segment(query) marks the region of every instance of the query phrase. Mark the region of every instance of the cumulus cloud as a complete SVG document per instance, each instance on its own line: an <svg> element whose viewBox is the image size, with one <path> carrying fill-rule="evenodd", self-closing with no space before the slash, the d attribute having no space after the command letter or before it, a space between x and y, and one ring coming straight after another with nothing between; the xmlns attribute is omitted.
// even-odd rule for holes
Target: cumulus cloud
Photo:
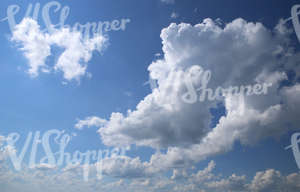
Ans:
<svg viewBox="0 0 300 192"><path fill-rule="evenodd" d="M159 179L159 183L156 178L151 178L140 180L134 181L131 183L131 187L141 186L142 184L144 190L151 190L151 185L155 189L164 189L165 185L169 187L168 190L175 191L197 192L201 191L218 192L264 192L271 191L278 192L282 191L295 192L300 189L299 181L300 177L299 173L294 173L287 175L283 175L278 171L273 169L269 169L255 173L255 177L251 178L248 177L250 176L233 174L229 176L223 176L215 172L216 163L214 161L210 161L208 165L204 169L199 171L195 173L191 173L191 169L185 169L181 170L177 169L174 169L172 177L168 179L161 177Z"/></svg>
<svg viewBox="0 0 300 192"><path fill-rule="evenodd" d="M152 93L144 98L144 100L139 103L136 111L130 111L130 109L126 115L119 113L112 113L110 119L99 131L102 137L102 141L107 145L126 145L133 144L157 147L164 147L180 145L184 146L199 142L205 136L209 129L209 125L211 116L207 111L209 111L209 104L203 104L197 103L193 106L185 104L177 94L184 92L184 85L181 81L185 73L184 71L173 71L161 85L159 89L154 89Z"/></svg>
<svg viewBox="0 0 300 192"><path fill-rule="evenodd" d="M251 183L247 185L248 191L259 192L263 192L272 191L276 192L285 191L294 192L299 191L300 187L299 183L300 179L300 177L299 173L293 173L286 176L282 175L279 171L272 169L270 169L265 171L259 172L257 172L253 179Z"/></svg>
<svg viewBox="0 0 300 192"><path fill-rule="evenodd" d="M109 177L109 180L105 179L99 180L91 178L86 183L82 178L82 172L76 168L59 171L60 170L46 164L39 166L35 169L24 169L20 172L13 171L6 166L0 160L0 181L3 192L14 191L44 191L48 192L63 191L67 188L69 192L82 191L121 191L161 191L200 192L208 191L213 192L265 192L270 191L279 192L281 191L296 192L300 190L300 184L299 186L300 177L299 173L292 173L285 176L276 170L270 169L255 173L255 176L251 179L244 175L240 175L233 174L229 177L221 175L215 171L216 163L211 160L206 167L194 173L194 168L174 169L173 175L170 179L165 175L156 174L155 176L148 172L149 165L145 162L144 164L139 158L121 157L113 157L104 159L102 166L103 174ZM91 173L93 171L91 166Z"/></svg>
<svg viewBox="0 0 300 192"><path fill-rule="evenodd" d="M214 174L213 172L216 165L212 160L205 169L198 171L198 173L188 176L187 182L183 183L178 183L172 187L177 191L187 191L191 192L195 191L226 192L264 192L271 191L278 192L282 191L295 192L300 189L299 181L300 177L299 173L293 173L286 176L282 175L279 171L273 169L269 169L264 171L257 172L253 178L249 178L245 175L241 175L241 176L234 174L230 176L226 177Z"/></svg>
<svg viewBox="0 0 300 192"><path fill-rule="evenodd" d="M105 175L116 177L125 178L137 178L150 176L150 173L147 172L147 164L142 162L139 158L140 157L135 158L125 157L127 156L122 156L120 157L115 157L104 159L102 162L102 173Z"/></svg>
<svg viewBox="0 0 300 192"><path fill-rule="evenodd" d="M197 182L202 182L208 180L209 180L215 177L212 173L212 172L215 168L216 167L216 163L214 161L210 161L207 167L203 170L198 171L197 173L192 175L193 180L195 180Z"/></svg>
<svg viewBox="0 0 300 192"><path fill-rule="evenodd" d="M207 188L211 189L212 190L220 191L220 190L228 192L232 192L247 191L247 189L245 186L246 177L244 176L238 176L234 174L229 177L230 178L220 180L218 181L214 181L206 183Z"/></svg>
<svg viewBox="0 0 300 192"><path fill-rule="evenodd" d="M138 104L134 111L129 110L126 114L112 113L110 119L98 130L105 145L127 145L132 144L150 146L156 148L168 148L168 153L172 158L163 158L163 153L158 155L164 164L174 158L174 162L178 162L183 153L193 160L200 160L212 155L230 150L235 142L239 141L245 144L252 144L266 137L272 136L277 137L287 131L286 122L296 122L296 116L299 112L295 106L299 92L296 83L290 87L282 87L281 82L287 78L285 66L281 67L286 60L295 65L299 60L296 53L289 47L288 30L282 30L284 26L276 27L274 31L270 31L260 23L251 23L241 19L237 19L228 24L223 28L211 19L206 19L201 23L194 26L187 24L173 24L162 30L161 36L163 45L164 58L154 61L148 68L151 78L157 81L158 86ZM212 75L208 86L214 90L219 86L225 87L245 85L253 85L257 83L269 85L267 92L263 95L246 96L241 99L234 95L225 95L221 101L226 109L226 116L222 117L216 127L210 128L211 118L210 109L216 106L216 101L197 102L193 104L183 103L182 96L186 91L186 77L192 77L191 80L195 87L200 87L202 77L196 74L202 70L210 70ZM290 117L291 113L296 114ZM282 120L282 116L287 118Z"/></svg>
<svg viewBox="0 0 300 192"><path fill-rule="evenodd" d="M263 24L248 22L242 19L237 19L222 27L216 22L210 19L206 19L201 23L193 26L189 24L173 24L162 30L161 35L164 56L151 63L148 67L150 78L157 82L157 87L139 103L135 110L128 110L127 114L117 113L112 113L109 119L102 122L98 131L104 144L110 146L130 145L149 146L159 150L151 156L149 162L142 162L138 159L130 158L109 162L107 173L116 173L115 165L121 166L119 161L127 165L128 170L124 167L120 175L140 175L147 176L169 170L175 167L171 180L178 180L187 177L188 173L185 167L214 155L227 152L233 148L235 142L239 142L245 145L253 145L267 137L278 137L292 129L297 129L299 112L300 85L294 80L290 80L287 74L287 70L294 70L298 79L300 73L297 65L300 57L290 44L290 30L286 29L281 23L272 30L267 29ZM192 175L190 182L182 186L176 185L174 191L189 191L219 191L223 189L230 191L253 191L262 192L270 188L268 179L263 183L256 183L258 177L269 178L268 175L272 175L272 179L279 178L281 183L274 190L279 190L283 186L291 186L295 192L299 187L294 183L298 175L280 176L279 172L268 170L257 174L251 183L247 183L246 176L238 176L234 174L227 178L218 179L212 172L216 164L212 161L207 168ZM213 90L220 86L224 88L245 85L252 85L256 84L267 85L268 89L264 94L243 96L228 94L224 95L217 100L200 102L198 97L196 103L187 103L181 98L187 91L188 80L197 88L203 86L203 79L201 75L204 70L209 70L212 76L207 86ZM211 127L212 119L211 109L217 107L219 102L225 107L226 114L221 117L215 127ZM283 81L290 81L289 86L284 86ZM130 171L132 167L136 168L140 173ZM203 184L201 188L195 183L199 182ZM166 149L165 153L160 152L161 148ZM169 182L165 182L167 187Z"/></svg>
<svg viewBox="0 0 300 192"><path fill-rule="evenodd" d="M96 50L103 50L106 40L103 36L98 36L88 39L84 39L79 32L71 30L67 28L58 29L51 33L45 33L40 30L40 27L36 21L30 18L25 18L22 22L15 27L11 40L21 45L20 51L23 51L24 55L28 60L29 67L28 72L32 77L38 76L40 72L49 73L53 70L63 72L64 79L68 81L75 80L79 80L82 76L87 75L87 63L91 60L93 51ZM62 54L58 58L53 68L47 61L47 59L51 54L52 50L55 46L63 50Z"/></svg>

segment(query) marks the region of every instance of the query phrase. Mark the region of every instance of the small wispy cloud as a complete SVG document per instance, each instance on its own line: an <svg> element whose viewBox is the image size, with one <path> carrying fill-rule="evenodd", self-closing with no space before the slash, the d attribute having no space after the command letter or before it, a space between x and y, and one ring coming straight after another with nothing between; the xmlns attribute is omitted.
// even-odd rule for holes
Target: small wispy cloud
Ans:
<svg viewBox="0 0 300 192"><path fill-rule="evenodd" d="M134 94L132 92L128 91L124 92L124 94L128 97L130 97Z"/></svg>
<svg viewBox="0 0 300 192"><path fill-rule="evenodd" d="M168 4L174 4L175 2L175 0L161 0L161 2Z"/></svg>
<svg viewBox="0 0 300 192"><path fill-rule="evenodd" d="M99 127L105 124L107 121L98 117L92 116L90 117L88 117L83 120L78 120L76 124L75 123L75 128L79 130L81 130L85 127L89 127L87 128L94 127Z"/></svg>
<svg viewBox="0 0 300 192"><path fill-rule="evenodd" d="M172 12L170 17L173 19L175 19L179 17L179 14L175 12Z"/></svg>

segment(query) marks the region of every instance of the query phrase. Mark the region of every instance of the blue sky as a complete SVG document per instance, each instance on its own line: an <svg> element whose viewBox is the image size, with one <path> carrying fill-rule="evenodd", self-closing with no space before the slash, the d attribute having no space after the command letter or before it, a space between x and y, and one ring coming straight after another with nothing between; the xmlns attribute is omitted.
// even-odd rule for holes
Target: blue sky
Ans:
<svg viewBox="0 0 300 192"><path fill-rule="evenodd" d="M224 87L256 83L254 78L260 77L265 82L271 81L277 85L284 85L284 77L275 72L287 73L293 70L297 79L300 71L297 64L299 45L291 22L284 25L289 31L277 38L275 28L281 19L290 18L292 6L299 2L290 0L264 1L255 0L242 2L238 0L216 1L178 0L168 3L157 0L135 0L59 1L62 7L67 6L71 9L65 23L72 26L77 22L81 23L130 19L124 30L106 32L107 41L101 51L91 51L91 57L88 62L78 62L87 66L85 74L75 79L65 79L63 70L53 69L64 50L57 47L52 47L50 56L44 62L52 71L46 74L40 70L35 78L27 72L30 67L30 62L21 49L25 44L23 38L13 42L13 33L9 28L7 20L0 22L0 52L1 56L0 75L1 94L0 98L1 128L0 135L6 136L15 131L22 136L16 148L19 154L28 133L38 131L42 133L55 129L78 134L67 147L68 152L92 150L131 146L126 158L121 160L126 167L119 168L117 163L108 165L105 169L105 178L101 182L107 191L119 191L117 184L110 188L110 183L117 182L123 190L139 191L138 185L145 191L217 191L278 191L281 186L275 186L275 179L287 180L292 176L299 180L298 169L292 151L283 149L289 145L291 135L297 131L299 121L296 117L300 112L297 105L298 82L291 79L289 85L271 89L269 95L247 98L246 108L255 110L254 116L250 110L237 118L246 119L241 123L229 118L230 114L223 99L217 106L209 102L192 104L177 103L173 96L182 92L163 90L167 86L184 86L182 79L168 80L170 72L183 70L185 74L191 65L198 65L213 71L212 87L220 86ZM190 150L201 149L205 139L215 129L216 134L227 133L222 138L238 135L227 147L226 142L217 149L212 149L204 155L196 152L191 155ZM0 19L6 18L8 6L15 4L21 8L15 17L17 25L21 23L29 4L40 3L41 8L50 1L15 1L3 0L0 6ZM180 151L183 168L176 169L183 178L175 179L175 168L162 165L159 161L155 163L155 157L174 166L172 148ZM32 189L17 182L12 184L9 179L1 178L0 183L7 191L25 189L31 191L40 189L38 184ZM205 41L205 29L194 27L198 24L203 24L214 34L232 24L232 29L221 37ZM157 94L147 83L149 79L149 71L164 74L155 78L161 91ZM224 123L224 127L236 127L232 133L230 128L218 133L216 127L221 117L227 115L228 124ZM253 29L250 35L254 43L250 45L242 38L236 38L237 43L225 38L247 35ZM299 186L291 182L282 184L290 192L299 190ZM278 58L266 52L282 45ZM43 30L45 25L40 11L36 24ZM58 23L60 11L50 13L53 23ZM88 116L103 120L104 124L92 122L87 126ZM269 186L258 185L262 173L269 182ZM209 169L209 162L216 163L215 169L200 174L201 170ZM267 112L277 105L283 105L278 113ZM70 191L85 190L87 184L83 183L76 189L70 188ZM75 129L80 120L84 120L82 130ZM99 186L92 180L89 187L100 190ZM14 178L27 173L12 171ZM196 180L196 173L210 179ZM45 156L41 146L38 151L39 158ZM233 48L239 44L238 40L244 49L239 51ZM110 118L117 112L121 113L123 117ZM30 155L28 151L24 161L26 165ZM168 111L162 107L171 105L172 110ZM41 45L35 52L47 49ZM244 55L249 55L249 60L243 62ZM127 114L128 109L137 113L133 115ZM247 24L252 22L263 24L258 26ZM160 181L165 183L161 187L155 185ZM242 18L244 22L233 22L238 18ZM214 115L213 120L209 122L209 115ZM139 158L141 162L135 163L134 158ZM147 98L159 98L158 102ZM210 125L208 131L204 128L206 124ZM221 19L221 27L218 23L216 19ZM225 63L229 61L243 63ZM33 178L30 182L39 182ZM170 16L175 12L176 18ZM142 182L151 183L144 186ZM210 17L211 21L203 22ZM207 108L206 115L202 111ZM216 64L209 65L213 60ZM156 170L157 165L163 166ZM177 23L172 28L171 23ZM185 26L179 23L191 24ZM224 62L224 67L218 66ZM11 163L8 155L7 162ZM14 170L11 164L9 169Z"/></svg>

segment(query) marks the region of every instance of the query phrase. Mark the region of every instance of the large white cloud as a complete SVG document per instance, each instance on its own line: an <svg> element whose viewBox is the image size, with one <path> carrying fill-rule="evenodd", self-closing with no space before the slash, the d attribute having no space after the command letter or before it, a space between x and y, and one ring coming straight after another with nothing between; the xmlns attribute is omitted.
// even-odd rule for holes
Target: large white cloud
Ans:
<svg viewBox="0 0 300 192"><path fill-rule="evenodd" d="M290 45L290 31L281 22L273 31L269 30L260 23L251 23L239 18L221 27L210 19L206 19L201 23L194 26L187 24L173 24L162 30L161 36L163 46L164 58L154 61L148 68L151 78L157 81L158 86L138 104L135 110L129 110L126 114L112 113L110 119L101 124L99 130L103 143L110 146L134 144L140 146L149 146L157 149L166 148L167 153L155 152L148 162L142 162L138 159L127 158L122 160L128 167L123 167L119 172L122 176L126 172L133 176L140 174L130 171L132 167L138 167L141 176L148 176L175 168L171 180L177 180L188 176L187 170L182 168L214 155L226 152L232 149L236 141L246 145L252 145L267 137L278 137L292 129L297 129L299 112L300 85L294 80L290 80L290 86L283 86L282 81L289 79L285 71L294 70L298 78L300 72L297 64L300 59L299 55ZM180 191L207 191L219 191L223 189L230 191L252 191L263 192L270 188L268 182L261 184L256 182L258 177L268 178L268 175L278 176L280 180L280 186L272 186L275 192L284 187L290 186L292 192L300 189L295 183L299 175L280 176L275 170L268 170L257 174L252 183L247 183L245 176L232 175L228 178L206 182L215 177L211 172L215 165L212 161L208 168L193 175L189 183L174 187ZM233 86L261 84L271 85L265 94L241 97L227 94L221 100L226 110L226 115L222 116L215 127L210 127L212 117L210 113L211 108L216 107L217 101L198 102L190 104L183 101L182 97L187 90L186 81L191 80L195 87L199 87L203 82L198 73L202 70L211 70L212 78L208 85L212 90L220 86L227 88ZM116 169L109 168L107 173L117 173ZM197 182L204 182L204 188L197 187ZM116 161L112 161L110 168L120 164ZM171 183L166 181L164 187Z"/></svg>
<svg viewBox="0 0 300 192"><path fill-rule="evenodd" d="M21 44L21 49L28 60L29 69L28 72L31 76L36 77L41 72L51 72L51 70L59 71L63 72L64 78L65 80L70 81L74 79L79 80L83 76L87 74L87 63L91 60L93 50L103 50L106 40L103 36L97 36L90 39L84 39L79 32L71 30L67 28L58 29L51 33L42 32L38 23L34 20L30 18L24 18L22 22L15 27L11 40L20 44ZM52 64L48 64L46 59L51 55L51 49L54 46L64 50L58 58L52 70Z"/></svg>
<svg viewBox="0 0 300 192"><path fill-rule="evenodd" d="M289 100L298 96L297 85L287 88L281 88L280 83L287 78L285 71L300 60L289 46L289 30L279 24L274 31L270 31L260 23L249 23L242 19L237 19L227 25L223 28L210 19L206 19L201 23L194 26L187 24L173 24L162 30L161 36L163 45L164 58L153 62L148 69L152 78L158 81L158 88L154 90L139 103L134 111L129 110L127 114L113 113L107 123L98 130L105 145L124 145L131 144L151 146L156 148L165 147L179 147L178 151L182 153L183 147L189 147L188 151L194 159L225 151L231 148L234 142L238 140L245 144L252 144L265 137L272 136L278 136L286 131L287 120L294 121L295 119L287 118L279 123L280 116L288 117L290 113L291 102L296 100ZM185 80L186 76L193 76L192 80L196 88L201 84L201 77L196 75L198 70L211 70L212 77L208 85L213 89L219 86L226 88L231 86L250 85L258 83L271 85L265 95L258 95L248 96L241 100L235 96L227 95L222 101L226 107L227 115L222 117L216 128L210 129L211 118L210 109L215 106L217 102L197 102L193 104L184 103L181 97L186 91ZM296 107L292 113L300 114ZM199 156L194 154L195 150L199 151ZM289 67L282 65L288 61Z"/></svg>

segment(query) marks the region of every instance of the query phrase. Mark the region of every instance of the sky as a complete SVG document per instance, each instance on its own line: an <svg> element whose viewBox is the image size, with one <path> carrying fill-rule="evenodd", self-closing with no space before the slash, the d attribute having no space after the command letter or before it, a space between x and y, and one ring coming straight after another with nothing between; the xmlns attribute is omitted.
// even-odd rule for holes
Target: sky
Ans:
<svg viewBox="0 0 300 192"><path fill-rule="evenodd" d="M219 1L215 0L150 0L108 0L64 1L2 0L0 6L0 85L1 89L0 102L0 192L105 191L120 191L239 192L300 191L300 175L293 149L284 149L292 143L291 138L299 131L300 61L300 42L297 38L296 28L291 21L283 21L291 17L291 9L300 2L293 0L248 0L244 1L234 0ZM247 91L241 91L242 85Z"/></svg>

